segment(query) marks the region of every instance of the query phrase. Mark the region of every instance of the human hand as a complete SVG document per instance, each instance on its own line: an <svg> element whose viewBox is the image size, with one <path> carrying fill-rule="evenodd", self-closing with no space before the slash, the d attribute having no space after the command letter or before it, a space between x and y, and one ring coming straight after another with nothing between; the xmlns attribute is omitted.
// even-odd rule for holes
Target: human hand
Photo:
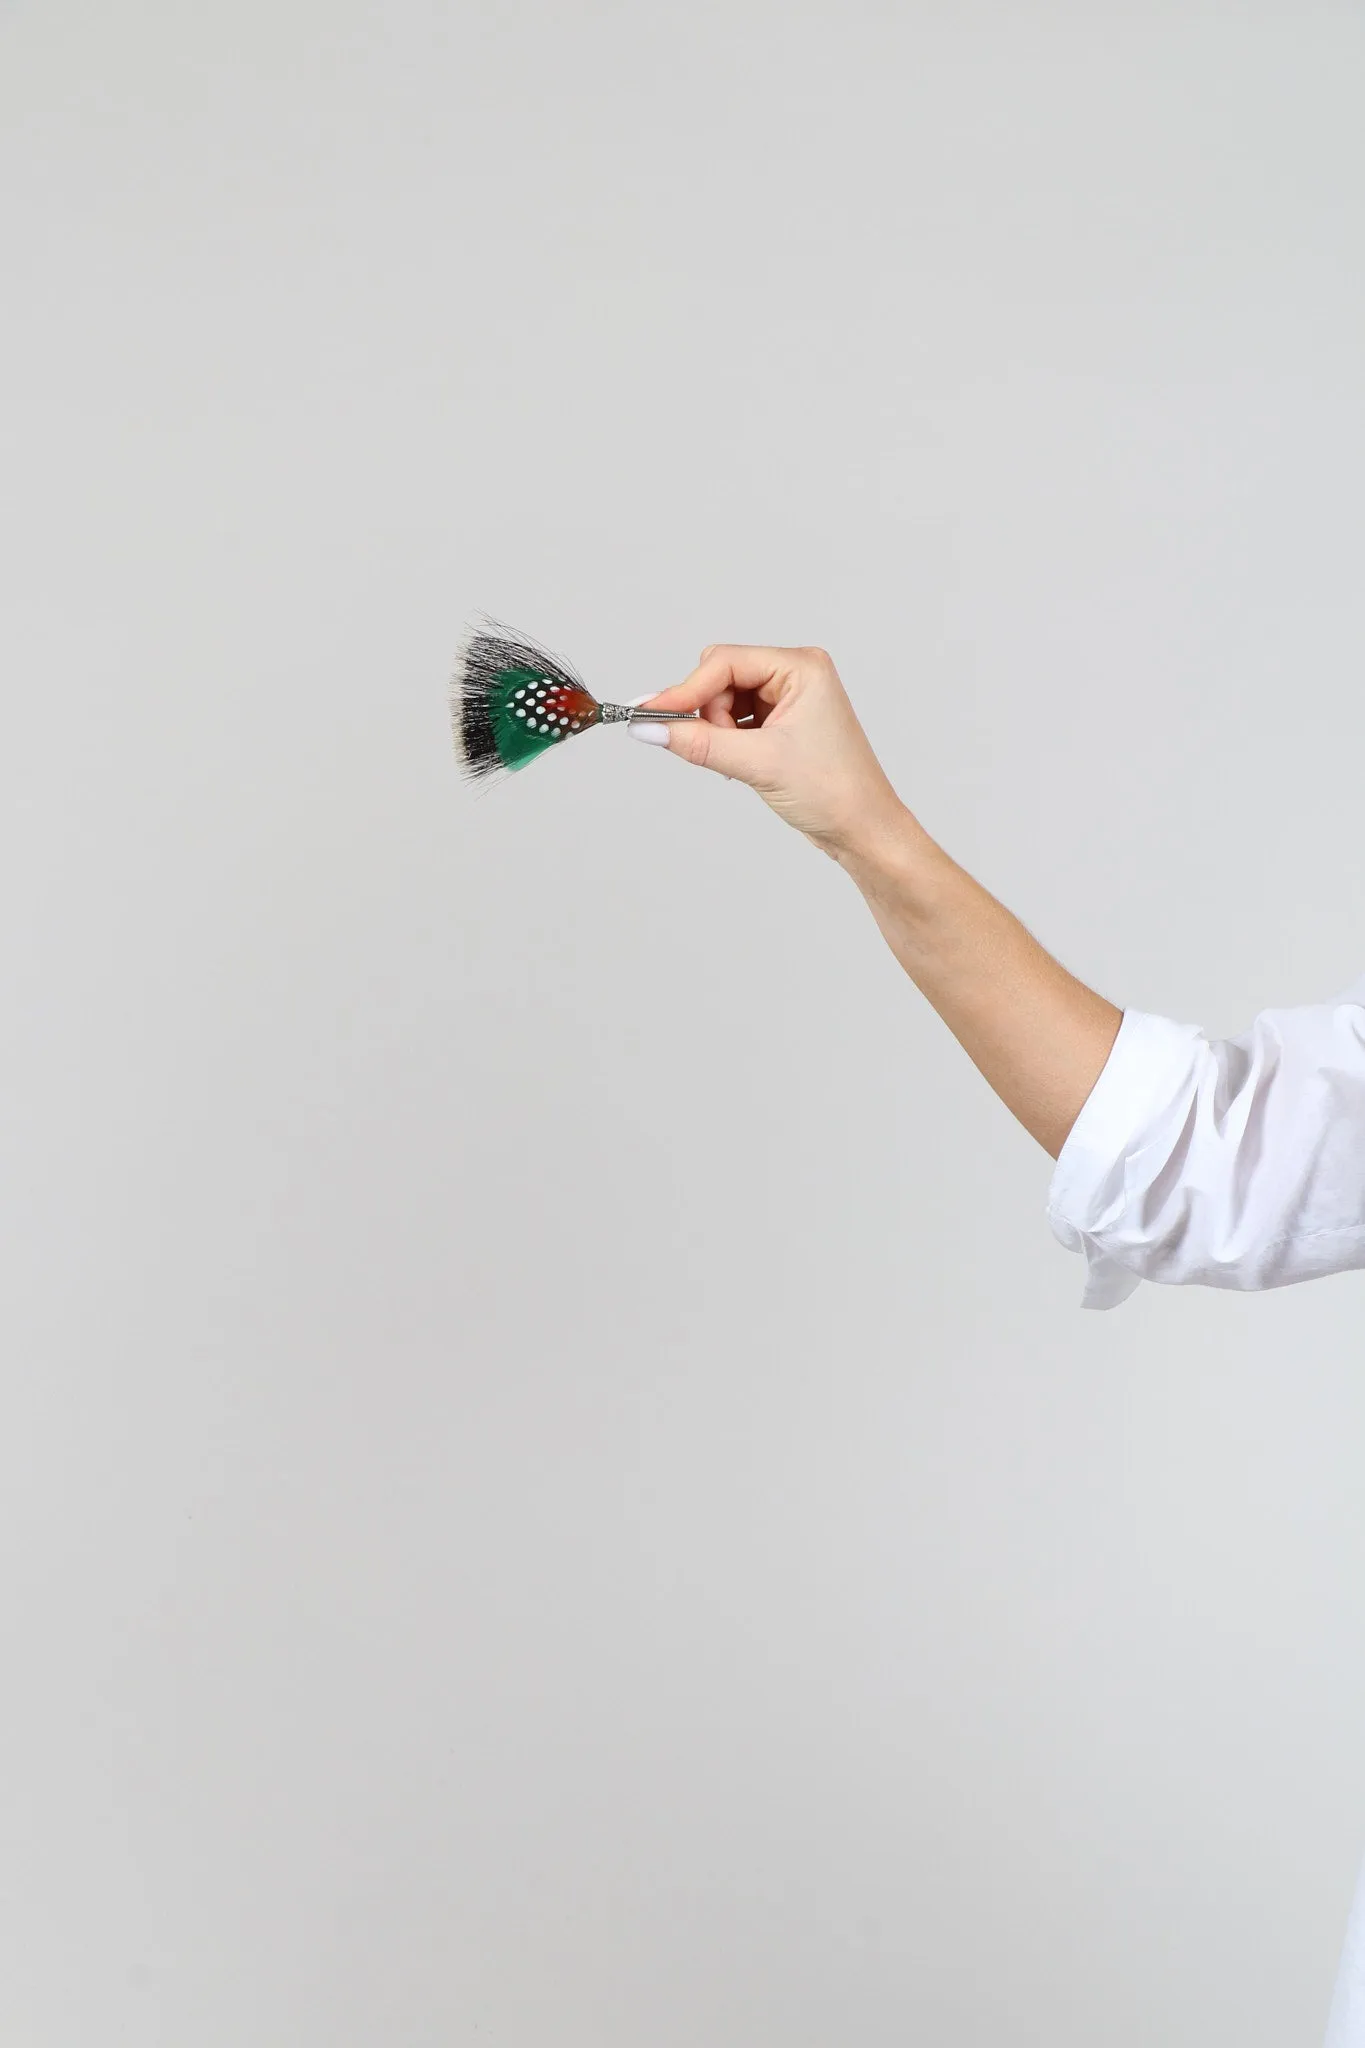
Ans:
<svg viewBox="0 0 1365 2048"><path fill-rule="evenodd" d="M836 860L844 860L892 829L906 814L861 727L830 657L822 649L718 646L706 648L696 669L681 683L643 701L649 710L700 711L700 719L661 724L632 720L629 730L640 741L666 747L686 760L747 784L778 814Z"/></svg>

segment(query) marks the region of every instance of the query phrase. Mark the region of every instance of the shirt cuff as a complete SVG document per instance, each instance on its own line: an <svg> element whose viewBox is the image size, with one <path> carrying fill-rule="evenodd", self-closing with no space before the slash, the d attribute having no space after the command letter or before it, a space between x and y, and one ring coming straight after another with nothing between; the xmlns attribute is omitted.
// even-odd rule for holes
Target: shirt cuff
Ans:
<svg viewBox="0 0 1365 2048"><path fill-rule="evenodd" d="M1088 1269L1080 1306L1093 1309L1113 1308L1133 1294L1142 1275L1105 1247L1105 1234L1121 1222L1127 1204L1127 1161L1141 1146L1153 1119L1188 1083L1203 1034L1199 1028L1134 1010L1125 1010L1111 1053L1058 1156L1047 1194L1047 1218L1054 1235L1067 1250L1084 1252Z"/></svg>

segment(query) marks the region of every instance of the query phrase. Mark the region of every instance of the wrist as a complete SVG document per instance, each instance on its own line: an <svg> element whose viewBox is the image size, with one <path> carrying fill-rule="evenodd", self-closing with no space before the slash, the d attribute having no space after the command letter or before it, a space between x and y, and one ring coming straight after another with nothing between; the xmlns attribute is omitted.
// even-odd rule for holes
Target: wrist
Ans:
<svg viewBox="0 0 1365 2048"><path fill-rule="evenodd" d="M879 820L875 827L859 834L839 859L885 934L899 933L899 944L925 946L940 942L947 922L950 926L961 909L959 892L964 876L952 858L930 836L913 815L902 807L898 817Z"/></svg>
<svg viewBox="0 0 1365 2048"><path fill-rule="evenodd" d="M906 806L893 796L886 805L865 811L829 850L838 863L865 893L889 885L902 886L931 865L934 856L943 856L931 838Z"/></svg>

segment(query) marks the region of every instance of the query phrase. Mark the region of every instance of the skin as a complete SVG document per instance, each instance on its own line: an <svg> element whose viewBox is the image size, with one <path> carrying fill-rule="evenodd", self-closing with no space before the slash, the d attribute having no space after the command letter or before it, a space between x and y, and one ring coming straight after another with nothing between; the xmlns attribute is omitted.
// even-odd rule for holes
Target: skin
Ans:
<svg viewBox="0 0 1365 2048"><path fill-rule="evenodd" d="M634 736L754 789L773 811L844 868L860 891L898 962L949 1027L996 1094L1049 1155L1055 1159L1112 1050L1123 1013L1062 968L1012 914L937 846L896 793L870 746L829 655L819 649L716 645L708 648L686 680L646 701L651 709L701 711L697 722L631 727Z"/></svg>

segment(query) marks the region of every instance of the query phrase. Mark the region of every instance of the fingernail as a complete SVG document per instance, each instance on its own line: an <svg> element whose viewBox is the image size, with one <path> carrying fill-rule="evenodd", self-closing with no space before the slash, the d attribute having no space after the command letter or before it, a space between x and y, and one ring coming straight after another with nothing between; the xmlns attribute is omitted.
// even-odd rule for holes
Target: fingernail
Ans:
<svg viewBox="0 0 1365 2048"><path fill-rule="evenodd" d="M637 707L646 703L654 696L661 693L654 689L632 699L626 700L627 704L632 707Z"/></svg>
<svg viewBox="0 0 1365 2048"><path fill-rule="evenodd" d="M631 737L645 744L668 747L669 743L669 729L666 724L643 720L631 720L628 725L628 731Z"/></svg>

